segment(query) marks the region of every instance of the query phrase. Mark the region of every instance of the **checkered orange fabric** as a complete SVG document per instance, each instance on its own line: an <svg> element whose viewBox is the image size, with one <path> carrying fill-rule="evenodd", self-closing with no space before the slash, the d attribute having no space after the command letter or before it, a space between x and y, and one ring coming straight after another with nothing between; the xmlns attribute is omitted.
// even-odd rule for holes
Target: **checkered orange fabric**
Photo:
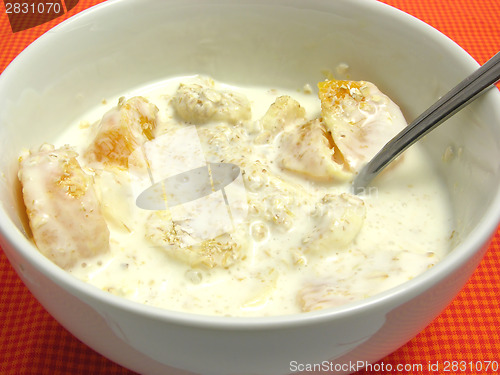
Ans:
<svg viewBox="0 0 500 375"><path fill-rule="evenodd" d="M496 361L500 366L500 338L498 329L500 325L500 230L498 230L485 257L469 282L447 309L428 327L404 346L380 361L386 368L373 367L372 371L360 371L357 375L389 374L494 374L495 366L486 367L489 361ZM81 343L56 322L34 298L17 276L1 250L0 253L0 375L34 374L39 375L85 375L90 374L101 375L133 375L134 373L108 360ZM458 43L481 64L500 50L500 0L382 0L388 4L415 16L436 28ZM35 27L13 33L6 12L7 4L14 1L0 1L0 73L28 45L39 36L65 19L103 0L64 1L64 15ZM408 365L402 372L386 371L390 364L394 370L398 364ZM446 362L449 362L449 371L444 371ZM440 362L439 370L431 366ZM409 367L420 363L421 367Z"/></svg>

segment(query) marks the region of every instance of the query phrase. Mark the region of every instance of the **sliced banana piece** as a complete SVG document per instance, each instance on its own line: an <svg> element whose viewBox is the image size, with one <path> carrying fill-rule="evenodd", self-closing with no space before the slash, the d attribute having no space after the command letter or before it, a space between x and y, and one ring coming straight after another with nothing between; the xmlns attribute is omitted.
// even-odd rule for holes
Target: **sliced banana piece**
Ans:
<svg viewBox="0 0 500 375"><path fill-rule="evenodd" d="M140 164L144 162L140 160L133 160L130 158L134 151L138 149L143 143L154 138L154 132L156 127L157 121L158 108L143 97L134 97L128 100L120 98L118 105L106 113L97 126L96 134L90 145L83 156L91 163L100 163L106 166L117 166L124 169L128 169L129 162Z"/></svg>
<svg viewBox="0 0 500 375"><path fill-rule="evenodd" d="M392 138L407 125L406 121L399 107L384 94L372 83L363 81L331 80L318 83L319 97L321 101L322 116L328 130L331 134L334 144L339 150L344 160L351 171L357 171L365 164Z"/></svg>
<svg viewBox="0 0 500 375"><path fill-rule="evenodd" d="M268 229L263 229L264 232L268 231L269 227L280 232L285 232L291 229L300 213L304 211L304 207L307 203L311 196L304 187L297 183L285 180L278 175L270 171L269 168L259 161L255 161L244 168L243 179L247 190L249 221L257 220L262 222L261 226Z"/></svg>
<svg viewBox="0 0 500 375"><path fill-rule="evenodd" d="M280 142L280 152L278 158L279 162L283 168L303 175L316 180L325 181L346 181L352 178L352 173L344 168L343 160L340 155L337 155L330 134L321 119L315 119L296 128L293 128L283 133Z"/></svg>
<svg viewBox="0 0 500 375"><path fill-rule="evenodd" d="M287 127L287 126L300 124L305 122L306 116L305 109L294 99L289 96L284 95L277 98L273 104L269 108L264 116L259 121L260 128L260 133L256 138L256 142L261 144L270 142L273 138Z"/></svg>
<svg viewBox="0 0 500 375"><path fill-rule="evenodd" d="M307 235L303 239L304 252L309 253L328 252L334 250L345 249L348 245L352 243L361 229L366 215L366 209L363 200L353 194L343 193L339 195L327 194L316 204L314 209L311 213L310 228Z"/></svg>
<svg viewBox="0 0 500 375"><path fill-rule="evenodd" d="M251 105L247 98L242 94L233 91L216 89L214 80L209 78L199 77L198 82L188 83L181 83L172 101L173 106L178 116L183 120L192 124L203 124L212 121L224 121L232 124L251 119Z"/></svg>
<svg viewBox="0 0 500 375"><path fill-rule="evenodd" d="M216 267L227 268L244 259L246 255L248 244L248 240L245 235L246 231L241 225L234 231L230 233L224 233L210 239L201 239L186 229L182 224L172 220L171 213L167 210L162 211L156 211L151 214L146 223L146 237L153 245L158 247L165 251L168 255L192 267L212 268Z"/></svg>
<svg viewBox="0 0 500 375"><path fill-rule="evenodd" d="M109 251L109 231L101 212L101 208L94 189L92 177L83 171L76 158L78 154L67 146L55 150L53 145L43 144L39 150L30 152L20 158L19 178L22 185L23 196L34 240L40 252L62 268L69 268L80 260L86 259L105 252Z"/></svg>
<svg viewBox="0 0 500 375"><path fill-rule="evenodd" d="M260 284L256 292L240 307L244 310L257 310L262 308L269 302L273 295L276 290L279 274L277 270L273 268L269 268L271 269L266 269L256 275L252 275L252 279L254 279Z"/></svg>

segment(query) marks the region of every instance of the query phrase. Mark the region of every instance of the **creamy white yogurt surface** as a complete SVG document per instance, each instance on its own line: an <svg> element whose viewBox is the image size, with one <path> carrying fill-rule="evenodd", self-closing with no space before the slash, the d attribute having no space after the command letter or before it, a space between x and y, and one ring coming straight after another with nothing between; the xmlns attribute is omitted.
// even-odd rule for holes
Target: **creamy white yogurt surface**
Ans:
<svg viewBox="0 0 500 375"><path fill-rule="evenodd" d="M195 313L235 316L259 316L288 314L334 306L365 298L398 285L420 274L443 258L449 250L449 239L452 229L452 215L445 190L424 151L417 144L406 152L403 159L381 175L370 189L360 196L364 204L365 216L359 233L346 246L334 247L311 245L317 249L308 249L308 243L317 244L310 238L323 224L322 199L328 194L350 193L350 182L339 183L315 181L283 169L278 161L283 151L279 147L280 134L270 143L254 142L261 132L259 121L278 96L288 95L298 101L306 112L306 119L311 120L320 116L320 102L315 94L299 90L293 92L261 87L236 87L218 84L217 89L241 93L251 103L251 119L234 123L218 120L203 124L190 125L180 120L173 109L172 100L180 83L195 82L198 77L178 77L123 94L127 97L142 95L159 108L156 136L167 133L172 129L183 131L191 127L199 139L202 157L208 162L225 162L240 165L245 202L239 202L239 211L233 211L227 227L219 223L227 218L224 210L232 193L226 189L226 202L214 193L202 199L195 216L205 224L203 236L210 237L210 229L223 235L236 227L234 238L244 242L241 257L226 267L193 266L173 256L160 245L147 239L151 233L161 239L161 232L154 232L153 226L164 219L165 212L149 210L138 208L135 201L139 192L158 180L147 178L134 185L129 172L118 174L104 172L95 180L111 234L109 252L80 262L68 270L74 276L99 288L138 302L169 309ZM114 100L109 100L82 118L56 141L56 145L71 144L82 155L88 144L93 128L90 124L99 121L104 113L116 104ZM178 151L192 156L186 163L199 161L199 155L194 157L196 142L189 141L193 148ZM196 231L201 231L199 224L193 224ZM213 203L213 209L202 209ZM165 142L158 147L168 147Z"/></svg>

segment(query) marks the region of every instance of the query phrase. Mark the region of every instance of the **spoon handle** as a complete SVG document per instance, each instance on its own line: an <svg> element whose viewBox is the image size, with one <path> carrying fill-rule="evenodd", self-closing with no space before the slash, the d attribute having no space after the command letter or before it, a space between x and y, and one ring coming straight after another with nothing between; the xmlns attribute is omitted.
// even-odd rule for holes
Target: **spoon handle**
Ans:
<svg viewBox="0 0 500 375"><path fill-rule="evenodd" d="M364 166L354 180L353 185L353 192L356 194L362 192L375 176L379 173L393 160L414 143L479 96L483 91L500 80L500 51L492 58L443 96L387 143L374 157L369 163Z"/></svg>

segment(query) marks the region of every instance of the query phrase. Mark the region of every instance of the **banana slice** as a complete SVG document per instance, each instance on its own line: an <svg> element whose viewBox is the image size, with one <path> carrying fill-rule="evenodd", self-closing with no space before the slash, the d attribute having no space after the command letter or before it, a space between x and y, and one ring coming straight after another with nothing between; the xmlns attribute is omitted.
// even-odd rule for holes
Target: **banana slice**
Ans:
<svg viewBox="0 0 500 375"><path fill-rule="evenodd" d="M321 119L315 119L297 128L293 128L283 133L280 143L280 152L278 160L283 168L303 175L316 180L325 181L346 181L352 178L352 173L344 168L343 160L339 153L335 150L331 136Z"/></svg>
<svg viewBox="0 0 500 375"><path fill-rule="evenodd" d="M79 260L85 259L109 251L109 231L101 211L100 205L94 190L92 178L83 171L76 158L77 154L67 146L55 150L53 145L44 144L38 151L30 152L20 158L19 178L22 185L23 196L34 240L39 250L47 257L62 268L69 268Z"/></svg>
<svg viewBox="0 0 500 375"><path fill-rule="evenodd" d="M203 124L212 121L223 121L234 124L240 121L249 120L251 117L251 105L247 98L243 95L235 92L216 89L214 81L209 78L200 78L198 82L187 84L181 83L172 101L174 108L181 119L192 124Z"/></svg>
<svg viewBox="0 0 500 375"><path fill-rule="evenodd" d="M105 165L117 166L124 169L128 169L130 155L145 142L154 138L154 131L156 127L156 120L158 109L155 105L148 102L148 100L142 97L134 97L126 101L122 98L120 98L118 105L106 113L98 125L96 136L85 153L85 158L91 163L97 162Z"/></svg>
<svg viewBox="0 0 500 375"><path fill-rule="evenodd" d="M273 268L270 268L257 273L257 275L252 275L252 279L256 280L260 284L256 291L246 302L242 304L241 308L246 311L257 310L263 308L272 298L273 294L276 290L279 274L277 270Z"/></svg>
<svg viewBox="0 0 500 375"><path fill-rule="evenodd" d="M173 221L170 213L167 209L163 211L156 211L151 214L146 223L146 238L154 245L162 249L170 256L192 267L201 267L210 269L215 267L228 268L238 262L245 258L247 245L248 240L244 236L245 229L241 226L231 233L223 233L214 238L202 240L191 233L180 223Z"/></svg>
<svg viewBox="0 0 500 375"><path fill-rule="evenodd" d="M366 213L366 209L363 200L352 194L344 193L339 195L327 194L316 204L311 216L310 225L312 226L303 240L304 252L327 252L333 249L344 249L353 242L362 227Z"/></svg>
<svg viewBox="0 0 500 375"><path fill-rule="evenodd" d="M259 122L261 129L260 133L256 138L256 143L267 143L273 139L278 133L284 130L287 126L299 124L305 122L306 113L304 108L294 99L289 96L284 95L277 98L274 103L270 106L265 115L261 118Z"/></svg>
<svg viewBox="0 0 500 375"><path fill-rule="evenodd" d="M271 226L272 230L276 229L285 232L289 230L293 227L297 217L304 210L301 206L312 197L301 184L285 180L278 175L270 171L269 167L257 160L253 163L245 167L243 177L245 185L247 189L248 205L248 212L251 220L263 221L264 227ZM264 232L268 230L263 228Z"/></svg>
<svg viewBox="0 0 500 375"><path fill-rule="evenodd" d="M399 107L377 88L373 83L362 81L331 80L318 83L323 119L325 124L332 137L335 146L340 152L350 171L357 171L365 164L393 137L407 125Z"/></svg>

